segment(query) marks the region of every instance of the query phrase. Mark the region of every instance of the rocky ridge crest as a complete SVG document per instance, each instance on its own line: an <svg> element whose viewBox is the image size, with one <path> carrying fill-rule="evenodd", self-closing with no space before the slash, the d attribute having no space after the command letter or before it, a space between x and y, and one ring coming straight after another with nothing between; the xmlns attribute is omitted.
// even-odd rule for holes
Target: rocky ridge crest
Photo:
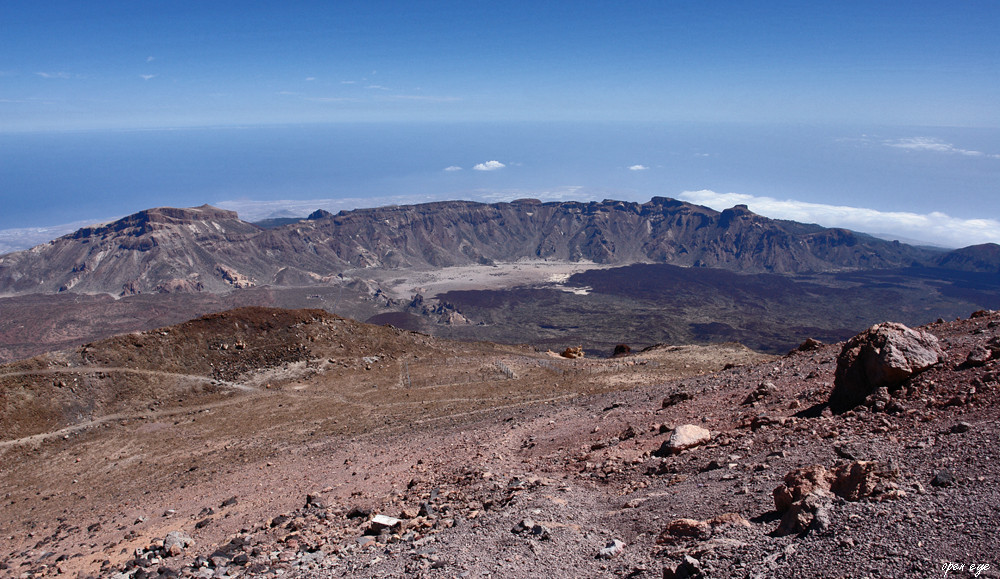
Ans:
<svg viewBox="0 0 1000 579"><path fill-rule="evenodd" d="M225 292L252 285L323 284L342 272L359 268L428 268L539 259L623 265L644 262L717 268L740 272L793 273L900 267L937 260L939 253L848 231L764 218L739 205L723 212L658 196L645 204L608 200L601 202L546 202L527 200L490 204L456 201L344 211L334 215L321 210L300 221L266 229L239 220L235 213L206 206L188 209L160 208L140 212L104 226L86 228L30 250L0 257L0 294L51 293L63 291L120 294L178 291Z"/></svg>

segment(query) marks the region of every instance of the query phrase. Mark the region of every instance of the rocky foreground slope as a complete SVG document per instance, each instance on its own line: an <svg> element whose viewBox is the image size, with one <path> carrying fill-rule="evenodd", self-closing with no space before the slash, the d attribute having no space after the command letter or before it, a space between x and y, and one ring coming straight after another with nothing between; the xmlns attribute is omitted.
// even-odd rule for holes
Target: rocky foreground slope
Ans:
<svg viewBox="0 0 1000 579"><path fill-rule="evenodd" d="M358 268L428 268L534 259L581 261L621 265L646 262L709 267L742 272L795 273L903 267L918 264L1000 272L994 245L968 249L954 255L882 240L844 230L769 219L738 206L721 212L659 196L644 204L620 201L543 203L534 199L492 204L458 201L344 211L334 215L321 210L301 221L267 229L239 220L235 213L210 207L150 209L109 224L84 229L32 249L0 257L0 295L73 291L127 296L142 293L193 292L223 292L259 285L289 287L331 284L341 272Z"/></svg>
<svg viewBox="0 0 1000 579"><path fill-rule="evenodd" d="M199 337L187 343L174 328L122 337L77 351L4 368L5 395L17 379L23 400L35 387L60 391L128 375L150 380L151 390L132 400L118 396L86 423L67 412L4 434L0 467L5 495L0 510L0 572L13 576L169 577L700 577L998 577L996 529L1000 520L1000 411L1000 312L978 312L968 319L908 329L884 325L845 345L807 342L785 357L756 359L736 346L719 349L663 347L610 360L568 359L495 345L462 345L308 312L253 311L206 318L187 327ZM835 389L846 388L856 407L836 396L836 414L827 406ZM153 369L174 378L154 382Z"/></svg>

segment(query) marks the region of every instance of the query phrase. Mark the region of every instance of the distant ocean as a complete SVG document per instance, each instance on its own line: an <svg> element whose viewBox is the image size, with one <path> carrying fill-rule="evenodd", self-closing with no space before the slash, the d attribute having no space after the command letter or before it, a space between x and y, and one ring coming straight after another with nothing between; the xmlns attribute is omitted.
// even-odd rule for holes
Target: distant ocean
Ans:
<svg viewBox="0 0 1000 579"><path fill-rule="evenodd" d="M332 209L449 199L500 200L522 197L586 200L611 198L638 201L703 189L891 211L946 212L959 218L1000 217L997 189L1000 173L1000 130L662 123L400 124L388 123L152 130L27 133L0 133L0 252L13 247L35 227L43 238L53 226L106 220L156 206L192 206L208 203L238 210L245 219L254 220L276 215L303 215L318 207Z"/></svg>

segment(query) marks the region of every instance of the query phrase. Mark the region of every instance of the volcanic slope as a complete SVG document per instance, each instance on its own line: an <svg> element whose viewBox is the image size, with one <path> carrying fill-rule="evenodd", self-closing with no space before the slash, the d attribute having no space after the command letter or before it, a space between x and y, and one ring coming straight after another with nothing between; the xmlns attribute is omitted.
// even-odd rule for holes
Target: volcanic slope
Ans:
<svg viewBox="0 0 1000 579"><path fill-rule="evenodd" d="M1000 466L995 450L1000 431L1000 312L978 312L968 319L919 328L935 336L942 351L938 363L851 411L835 415L826 410L842 344L809 343L783 357L756 358L737 346L709 348L663 346L611 360L568 359L494 344L456 344L384 327L365 326L317 312L250 309L202 318L181 326L104 341L86 348L4 367L5 392L49 388L53 380L92 377L82 368L106 368L104 381L119 376L109 368L165 372L158 379L175 383L169 408L106 408L119 414L113 421L47 421L4 434L0 471L7 494L0 508L0 569L17 574L110 577L188 576L295 577L746 577L941 576L944 564L966 565L950 576L968 577L973 563L984 577L998 577L994 533L1000 520ZM786 533L777 507L783 482L796 487L794 514L808 526ZM672 433L699 431L684 424L705 428L710 439L672 451Z"/></svg>
<svg viewBox="0 0 1000 579"><path fill-rule="evenodd" d="M338 450L333 458L325 449L329 444L354 449L375 440L408 440L410 436L534 406L551 404L644 382L719 370L727 363L745 363L766 358L739 346L661 348L635 360L570 360L526 348L483 343L448 342L386 326L370 326L317 310L242 308L151 331L128 334L0 367L0 474L5 494L0 510L0 533L5 539L0 561L8 569L77 569L103 576L102 562L123 563L122 548L140 547L152 537L180 528L217 494L240 494L247 515L217 529L230 534L272 509L287 509L290 496L263 481L272 474L295 479L297 474L272 468L293 455L307 460L293 471L319 460L346 474L350 467ZM121 525L132 532L122 543ZM373 446L365 457L382 454ZM178 515L162 517L170 509Z"/></svg>

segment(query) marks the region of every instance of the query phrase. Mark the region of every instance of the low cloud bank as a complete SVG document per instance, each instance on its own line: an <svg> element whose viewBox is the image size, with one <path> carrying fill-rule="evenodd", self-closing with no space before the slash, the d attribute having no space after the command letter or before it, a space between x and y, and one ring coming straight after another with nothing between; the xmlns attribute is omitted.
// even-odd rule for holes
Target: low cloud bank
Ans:
<svg viewBox="0 0 1000 579"><path fill-rule="evenodd" d="M64 235L71 233L79 229L100 223L95 221L78 221L71 223L51 226L7 229L0 230L0 254L10 253L23 250L46 243ZM113 221L113 219L107 219L103 223Z"/></svg>
<svg viewBox="0 0 1000 579"><path fill-rule="evenodd" d="M747 205L751 211L771 218L818 224L827 227L836 227L874 234L881 237L894 236L903 241L918 242L951 248L987 243L1000 243L1000 221L992 219L961 219L939 212L924 214L909 212L888 212L865 208L831 205L792 200L782 200L766 197L735 193L718 193L708 190L682 192L678 199L720 210L739 204Z"/></svg>
<svg viewBox="0 0 1000 579"><path fill-rule="evenodd" d="M976 150L965 149L932 137L912 137L901 139L884 141L885 146L913 151L925 151L956 154L973 157L984 157L996 159L1000 159L1000 154L991 154Z"/></svg>

